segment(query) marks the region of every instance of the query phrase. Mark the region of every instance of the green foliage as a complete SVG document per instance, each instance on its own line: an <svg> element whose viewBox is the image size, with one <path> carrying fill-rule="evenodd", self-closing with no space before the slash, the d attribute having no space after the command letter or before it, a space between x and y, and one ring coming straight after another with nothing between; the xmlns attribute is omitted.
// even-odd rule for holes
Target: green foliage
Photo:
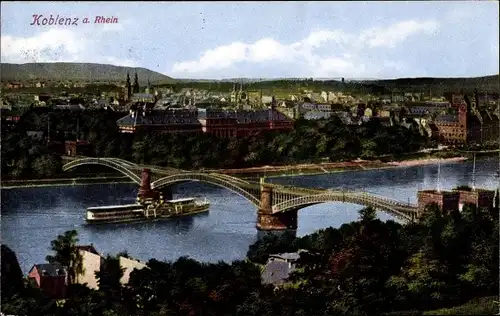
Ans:
<svg viewBox="0 0 500 316"><path fill-rule="evenodd" d="M24 284L22 271L20 267L16 256L14 252L6 245L2 244L1 247L1 286L0 290L1 298L5 300L22 293L24 289Z"/></svg>
<svg viewBox="0 0 500 316"><path fill-rule="evenodd" d="M292 247L295 238L292 233L286 232L279 236L273 234L265 236L249 247L247 255L248 259L254 262L258 263L263 264L267 261L269 254L277 253L281 253L289 251Z"/></svg>
<svg viewBox="0 0 500 316"><path fill-rule="evenodd" d="M103 259L100 272L96 273L101 287L96 292L78 284L71 284L69 297L55 305L33 294L25 291L12 297L2 304L2 311L24 315L38 315L42 310L44 315L265 315L271 316L300 315L380 315L491 314L499 309L495 299L498 294L498 235L498 222L489 213L477 210L473 205L466 205L461 213L444 214L434 205L430 205L422 222L402 226L394 221L383 222L373 216L373 209L360 210L360 221L345 224L338 228L328 228L300 238L287 234L266 236L250 247L248 258L264 264L271 253L291 252L304 249L287 286L275 287L261 283L261 266L249 261L236 261L232 263L201 263L183 256L174 262L162 262L151 258L146 268L132 271L128 284L123 285L119 282L123 274L117 257L109 256ZM59 261L71 266L71 246L77 241L75 232L66 232L51 244Z"/></svg>
<svg viewBox="0 0 500 316"><path fill-rule="evenodd" d="M498 314L499 307L498 298L499 297L491 296L489 297L483 297L476 299L470 301L465 304L458 306L450 308L445 308L431 311L427 311L422 314L425 315L494 315Z"/></svg>
<svg viewBox="0 0 500 316"><path fill-rule="evenodd" d="M47 255L46 260L50 263L59 263L65 268L68 274L68 285L74 284L78 276L84 272L82 255L76 247L78 242L78 234L76 230L65 231L64 235L58 235L56 239L51 242L51 249L54 253L54 255Z"/></svg>

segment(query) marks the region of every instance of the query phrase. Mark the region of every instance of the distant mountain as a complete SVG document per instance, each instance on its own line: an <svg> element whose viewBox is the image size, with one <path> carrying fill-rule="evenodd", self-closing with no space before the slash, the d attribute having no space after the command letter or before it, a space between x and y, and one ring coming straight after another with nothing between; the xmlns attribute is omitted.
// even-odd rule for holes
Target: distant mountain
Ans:
<svg viewBox="0 0 500 316"><path fill-rule="evenodd" d="M137 72L140 84L145 85L149 79L150 83L160 82L173 82L174 79L157 72L152 71L148 69L91 63L37 63L15 64L1 63L1 70L0 77L2 81L14 81L43 80L66 81L66 80L92 82L93 81L125 81L128 71L132 82L136 71Z"/></svg>

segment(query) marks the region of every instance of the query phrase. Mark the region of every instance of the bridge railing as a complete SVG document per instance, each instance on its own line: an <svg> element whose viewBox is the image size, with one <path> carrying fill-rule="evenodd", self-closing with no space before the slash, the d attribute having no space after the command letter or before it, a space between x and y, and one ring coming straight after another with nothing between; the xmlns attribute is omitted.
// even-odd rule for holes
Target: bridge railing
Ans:
<svg viewBox="0 0 500 316"><path fill-rule="evenodd" d="M242 184L249 184L250 182L243 179L231 176L224 174L214 173L210 173L210 175L218 177L222 179L224 179L231 182Z"/></svg>
<svg viewBox="0 0 500 316"><path fill-rule="evenodd" d="M138 184L140 184L141 180L137 174L116 161L104 158L84 158L80 159L72 160L63 166L63 172L79 166L86 165L100 165L109 167L118 171L122 173Z"/></svg>
<svg viewBox="0 0 500 316"><path fill-rule="evenodd" d="M409 203L407 203L393 199L379 194L368 192L358 192L354 191L351 193L356 194L361 194L378 199L383 200L388 203L399 206L404 207L416 208L418 206L417 205Z"/></svg>
<svg viewBox="0 0 500 316"><path fill-rule="evenodd" d="M340 202L358 204L369 206L371 206L377 209L388 213L404 220L412 220L412 211L405 211L400 207L381 199L364 194L352 194L336 191L338 192L332 192L306 196L302 196L279 203L273 206L273 213L281 212L301 206L305 206L327 202Z"/></svg>
<svg viewBox="0 0 500 316"><path fill-rule="evenodd" d="M191 173L187 172L185 173L181 173L165 177L155 181L151 185L152 189L157 189L163 186L167 186L178 182L189 181L198 181L207 183L222 187L223 187L235 193L244 197L258 207L260 204L260 189L257 184L243 183L236 183L217 176L204 173Z"/></svg>

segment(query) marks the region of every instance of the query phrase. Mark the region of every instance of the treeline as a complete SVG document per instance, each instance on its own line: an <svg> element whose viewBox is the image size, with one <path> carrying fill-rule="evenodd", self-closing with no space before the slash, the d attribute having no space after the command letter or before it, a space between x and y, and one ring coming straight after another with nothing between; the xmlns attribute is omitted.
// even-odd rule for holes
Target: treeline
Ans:
<svg viewBox="0 0 500 316"><path fill-rule="evenodd" d="M153 316L160 315L257 315L261 316L322 315L422 315L423 311L454 306L482 297L480 303L465 305L460 312L468 315L479 314L495 314L498 310L494 298L498 296L499 267L498 256L498 210L480 211L473 205L466 205L462 211L444 215L436 205L430 205L422 221L404 226L393 221L383 222L376 218L374 209L361 209L359 221L342 225L339 229L329 228L301 238L296 238L289 234L264 238L250 247L247 260L230 263L203 263L184 257L174 262L164 262L152 259L148 263L148 268L132 271L128 284L122 286L119 280L123 274L116 257L105 257L98 274L99 290L92 290L80 285L70 285L68 298L56 304L39 292L23 284L17 262L12 255L6 256L2 244L2 311L7 314L28 315L145 315ZM303 250L292 274L285 285L276 288L262 282L260 264L265 263L270 254L299 250ZM58 237L52 244L53 255L48 257L49 261L59 260L73 278L81 268L74 247L78 241L74 231Z"/></svg>
<svg viewBox="0 0 500 316"><path fill-rule="evenodd" d="M326 120L316 121L298 120L295 124L295 130L290 132L268 132L240 138L222 139L201 133L193 135L147 133L125 134L119 133L116 120L126 114L107 111L74 112L61 110L48 113L34 108L23 116L14 130L4 132L2 138L2 174L18 177L33 175L38 176L51 176L60 168L58 160L47 148L43 149L43 141L34 142L27 136L27 131L38 131L47 136L50 116L50 139L62 141L69 139L76 139L78 130L78 138L90 141L94 146L95 155L99 157L117 157L142 164L148 164L186 169L215 168L239 168L266 165L289 164L320 161L326 158L332 161L339 161L387 155L397 156L418 150L430 144L430 140L420 134L417 127L408 129L401 126L383 126L376 119L358 126L348 126L336 117ZM54 167L46 168L53 163Z"/></svg>

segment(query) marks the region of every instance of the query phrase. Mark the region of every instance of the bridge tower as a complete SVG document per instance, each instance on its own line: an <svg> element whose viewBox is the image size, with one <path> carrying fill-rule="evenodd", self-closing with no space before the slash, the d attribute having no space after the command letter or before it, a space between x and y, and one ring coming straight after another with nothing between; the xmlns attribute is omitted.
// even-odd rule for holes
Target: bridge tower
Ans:
<svg viewBox="0 0 500 316"><path fill-rule="evenodd" d="M273 190L271 186L266 185L261 182L261 197L260 206L258 210L257 229L262 230L286 230L288 229L293 230L297 230L297 210L291 210L286 212L273 214L272 207L273 203L272 198L273 194Z"/></svg>
<svg viewBox="0 0 500 316"><path fill-rule="evenodd" d="M142 172L141 178L141 182L138 193L138 199L155 198L157 198L158 193L151 189L151 173L150 169L146 168L144 168Z"/></svg>

